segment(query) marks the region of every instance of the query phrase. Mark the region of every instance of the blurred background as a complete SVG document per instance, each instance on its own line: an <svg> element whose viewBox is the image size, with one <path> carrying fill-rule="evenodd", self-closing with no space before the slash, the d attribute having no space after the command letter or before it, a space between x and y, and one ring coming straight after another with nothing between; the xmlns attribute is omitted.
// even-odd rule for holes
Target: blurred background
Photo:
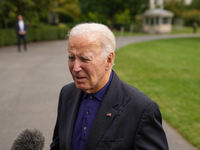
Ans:
<svg viewBox="0 0 200 150"><path fill-rule="evenodd" d="M17 15L22 15L25 21L28 26L27 39L28 42L33 41L41 41L48 40L63 39L71 27L80 22L96 22L103 23L107 25L114 31L119 31L136 33L140 33L144 32L143 27L143 13L148 10L153 9L159 8L167 10L173 12L172 25L172 33L178 33L183 32L192 33L192 25L195 20L199 25L200 21L200 1L198 0L128 0L125 1L121 0L93 0L95 1L87 0L0 0L0 46L16 44L17 42L16 34L14 30L15 24L17 20ZM8 40L11 38L12 36L12 40Z"/></svg>

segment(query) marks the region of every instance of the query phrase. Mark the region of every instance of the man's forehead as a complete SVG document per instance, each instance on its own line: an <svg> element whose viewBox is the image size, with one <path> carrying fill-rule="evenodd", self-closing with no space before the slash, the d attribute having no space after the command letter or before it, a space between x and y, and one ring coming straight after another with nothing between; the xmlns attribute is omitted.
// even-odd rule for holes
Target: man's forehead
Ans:
<svg viewBox="0 0 200 150"><path fill-rule="evenodd" d="M86 41L95 41L93 40L101 42L100 41L101 34L99 33L89 33L87 34L82 34L78 35L80 34L74 35L70 35L69 37L69 41L74 40L72 39L79 41L79 40Z"/></svg>
<svg viewBox="0 0 200 150"><path fill-rule="evenodd" d="M80 35L80 36L78 35L74 36L76 35L72 35L71 37L70 35L69 41L68 43L70 48L76 47L78 46L83 48L84 47L89 47L87 48L92 47L99 47L101 46L101 42L99 36L95 36L91 35L92 36L88 35Z"/></svg>

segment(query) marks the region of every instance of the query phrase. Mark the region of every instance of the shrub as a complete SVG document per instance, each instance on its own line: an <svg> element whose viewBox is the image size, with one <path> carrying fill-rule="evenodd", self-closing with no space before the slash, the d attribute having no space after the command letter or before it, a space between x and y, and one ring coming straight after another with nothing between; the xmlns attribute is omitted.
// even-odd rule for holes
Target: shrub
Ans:
<svg viewBox="0 0 200 150"><path fill-rule="evenodd" d="M43 39L42 34L42 33L40 28L31 28L27 30L27 37L26 37L28 42L35 41L42 41L42 37Z"/></svg>
<svg viewBox="0 0 200 150"><path fill-rule="evenodd" d="M59 28L58 29L58 38L61 39L65 39L66 35L67 35L69 30L71 29L67 27L64 27L66 28L61 27Z"/></svg>
<svg viewBox="0 0 200 150"><path fill-rule="evenodd" d="M0 46L11 45L18 43L17 42L17 35L15 30L13 29L6 29L2 30L1 28L0 33Z"/></svg>
<svg viewBox="0 0 200 150"><path fill-rule="evenodd" d="M57 28L53 27L47 27L45 28L44 28L41 30L43 39L45 41L51 40L55 40L58 39L58 32Z"/></svg>
<svg viewBox="0 0 200 150"><path fill-rule="evenodd" d="M69 30L69 27L65 26L60 27L54 26L45 26L47 27L37 28L31 28L27 29L27 33L26 38L27 38L27 42L38 41L46 41L51 40L64 39L67 34ZM0 46L4 46L17 44L17 35L15 29L0 29Z"/></svg>

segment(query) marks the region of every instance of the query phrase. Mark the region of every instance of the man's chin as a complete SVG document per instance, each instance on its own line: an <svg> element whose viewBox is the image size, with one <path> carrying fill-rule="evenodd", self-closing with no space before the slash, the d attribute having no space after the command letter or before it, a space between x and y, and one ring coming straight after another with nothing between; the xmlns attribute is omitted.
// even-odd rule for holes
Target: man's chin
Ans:
<svg viewBox="0 0 200 150"><path fill-rule="evenodd" d="M87 88L82 84L80 84L76 83L76 88L83 91L87 90Z"/></svg>
<svg viewBox="0 0 200 150"><path fill-rule="evenodd" d="M76 88L83 91L87 93L92 93L91 87L90 89L89 87L78 84L76 84Z"/></svg>

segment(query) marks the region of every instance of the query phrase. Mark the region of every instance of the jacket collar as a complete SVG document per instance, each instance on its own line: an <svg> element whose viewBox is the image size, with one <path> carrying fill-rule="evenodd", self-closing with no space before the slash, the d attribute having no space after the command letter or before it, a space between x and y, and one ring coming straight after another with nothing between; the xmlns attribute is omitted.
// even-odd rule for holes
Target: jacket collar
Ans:
<svg viewBox="0 0 200 150"><path fill-rule="evenodd" d="M107 129L110 125L115 117L117 113L116 107L119 105L119 93L118 89L120 81L120 80L114 71L113 72L113 76L110 84L105 94L102 102L94 122L89 135L86 143L85 150L94 150L103 136ZM71 94L75 95L74 98L68 101L68 105L66 115L67 113L66 128L66 138L67 140L66 149L70 150L71 149L71 141L73 133L75 123L80 103L83 93L82 91L75 88L74 92Z"/></svg>
<svg viewBox="0 0 200 150"><path fill-rule="evenodd" d="M96 117L92 127L86 143L85 150L94 150L98 144L100 140L103 136L106 131L112 122L115 117L117 113L116 107L119 105L119 94L118 90L117 92L117 87L119 87L119 82L120 80L113 70L113 77L109 86L105 94L102 102Z"/></svg>

